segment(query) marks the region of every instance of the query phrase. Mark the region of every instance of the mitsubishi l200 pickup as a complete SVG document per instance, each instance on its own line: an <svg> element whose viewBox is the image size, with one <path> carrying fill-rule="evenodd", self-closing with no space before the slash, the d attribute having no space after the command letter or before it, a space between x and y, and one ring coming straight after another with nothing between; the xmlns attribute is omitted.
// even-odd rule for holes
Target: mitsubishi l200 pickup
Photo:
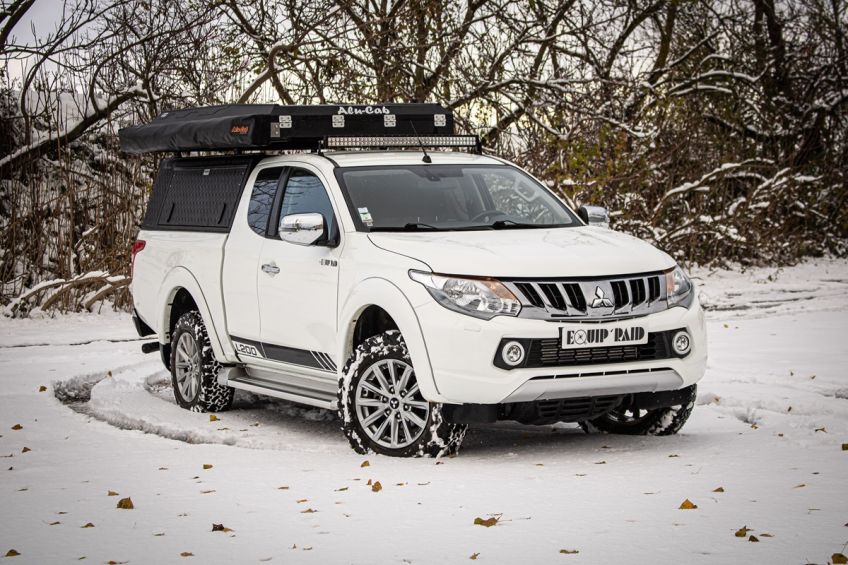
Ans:
<svg viewBox="0 0 848 565"><path fill-rule="evenodd" d="M233 105L176 111L120 132L123 149L130 153L172 153L161 161L149 205L132 252L134 319L140 336L152 335L171 375L177 404L192 411L226 411L236 388L339 411L343 432L356 452L402 456L443 455L457 452L468 424L510 420L532 425L574 421L587 431L640 435L672 435L682 428L694 406L696 383L704 374L707 355L703 313L691 280L670 256L639 239L608 229L608 216L602 207L570 208L544 184L514 164L482 152L477 136L454 135L453 115L435 104L389 104L374 106Z"/></svg>

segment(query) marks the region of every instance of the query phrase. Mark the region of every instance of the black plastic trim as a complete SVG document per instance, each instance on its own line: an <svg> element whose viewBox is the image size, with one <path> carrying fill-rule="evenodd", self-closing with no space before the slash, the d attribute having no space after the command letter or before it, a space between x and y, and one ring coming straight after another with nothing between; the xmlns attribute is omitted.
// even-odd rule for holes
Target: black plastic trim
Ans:
<svg viewBox="0 0 848 565"><path fill-rule="evenodd" d="M154 330L149 327L140 317L134 308L132 318L135 328L137 332L140 337L144 337L155 334Z"/></svg>
<svg viewBox="0 0 848 565"><path fill-rule="evenodd" d="M647 344L597 347L573 349L561 349L559 345L560 338L534 339L506 337L501 340L496 349L493 361L494 366L506 370L531 368L565 367L661 360L686 357L692 350L681 356L674 353L671 342L672 336L683 328L649 333ZM511 341L518 341L525 349L525 357L518 366L509 366L502 359L501 352L504 346Z"/></svg>

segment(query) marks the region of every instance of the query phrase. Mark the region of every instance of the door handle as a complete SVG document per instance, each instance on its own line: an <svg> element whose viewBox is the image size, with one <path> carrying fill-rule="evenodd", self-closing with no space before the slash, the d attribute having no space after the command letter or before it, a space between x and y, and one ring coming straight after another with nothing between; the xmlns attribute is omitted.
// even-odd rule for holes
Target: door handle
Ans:
<svg viewBox="0 0 848 565"><path fill-rule="evenodd" d="M272 276L280 273L280 268L275 265L277 264L273 263L267 263L262 265L261 268L262 271Z"/></svg>

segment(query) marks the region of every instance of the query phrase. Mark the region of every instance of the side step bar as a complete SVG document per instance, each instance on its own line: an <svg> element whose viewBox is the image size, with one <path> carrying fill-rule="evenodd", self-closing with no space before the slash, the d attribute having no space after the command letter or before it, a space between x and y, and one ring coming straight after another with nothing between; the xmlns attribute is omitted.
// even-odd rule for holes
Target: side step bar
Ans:
<svg viewBox="0 0 848 565"><path fill-rule="evenodd" d="M335 392L330 391L332 383L316 383L315 387L303 386L303 377L296 375L264 370L248 369L238 366L230 366L221 368L218 374L218 380L220 384L247 391L326 409L331 410L337 409L337 400Z"/></svg>

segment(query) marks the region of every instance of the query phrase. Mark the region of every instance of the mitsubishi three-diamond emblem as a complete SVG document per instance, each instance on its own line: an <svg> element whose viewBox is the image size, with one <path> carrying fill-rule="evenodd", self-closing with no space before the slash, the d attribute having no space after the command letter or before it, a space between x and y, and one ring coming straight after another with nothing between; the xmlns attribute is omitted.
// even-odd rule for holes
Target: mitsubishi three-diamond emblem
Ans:
<svg viewBox="0 0 848 565"><path fill-rule="evenodd" d="M596 286L594 297L591 306L592 308L613 307L612 301L606 296L604 292L600 286Z"/></svg>

